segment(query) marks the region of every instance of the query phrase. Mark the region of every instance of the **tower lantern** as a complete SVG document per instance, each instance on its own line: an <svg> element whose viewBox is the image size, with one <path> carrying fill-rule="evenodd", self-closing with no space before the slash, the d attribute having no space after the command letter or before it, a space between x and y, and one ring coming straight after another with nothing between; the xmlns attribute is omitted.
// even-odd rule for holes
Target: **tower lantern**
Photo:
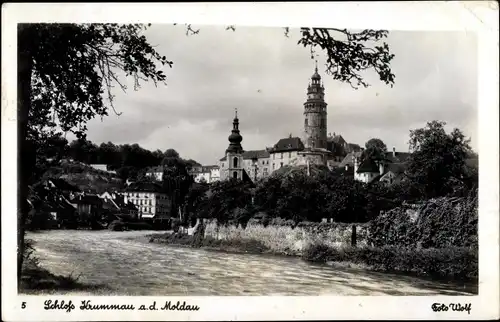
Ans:
<svg viewBox="0 0 500 322"><path fill-rule="evenodd" d="M303 135L305 148L312 149L320 148L325 150L327 147L327 105L324 99L324 88L321 82L321 77L318 72L317 61L316 62L315 71L311 78L311 82L307 89L307 99L304 105L304 131Z"/></svg>

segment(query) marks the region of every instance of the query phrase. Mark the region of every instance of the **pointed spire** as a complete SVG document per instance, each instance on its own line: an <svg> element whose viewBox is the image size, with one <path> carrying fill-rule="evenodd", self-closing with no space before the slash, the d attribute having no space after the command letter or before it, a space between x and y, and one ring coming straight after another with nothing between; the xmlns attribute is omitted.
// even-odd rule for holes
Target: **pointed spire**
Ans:
<svg viewBox="0 0 500 322"><path fill-rule="evenodd" d="M315 60L315 71L317 74L318 71L317 60Z"/></svg>
<svg viewBox="0 0 500 322"><path fill-rule="evenodd" d="M235 109L235 119L239 118L238 117L238 112L236 107Z"/></svg>

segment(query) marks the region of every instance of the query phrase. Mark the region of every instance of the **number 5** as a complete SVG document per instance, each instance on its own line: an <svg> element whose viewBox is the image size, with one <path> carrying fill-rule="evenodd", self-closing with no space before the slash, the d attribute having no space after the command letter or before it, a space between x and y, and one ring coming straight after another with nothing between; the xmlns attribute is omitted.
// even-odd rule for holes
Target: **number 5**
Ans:
<svg viewBox="0 0 500 322"><path fill-rule="evenodd" d="M22 302L21 308L24 309L26 308L26 302Z"/></svg>

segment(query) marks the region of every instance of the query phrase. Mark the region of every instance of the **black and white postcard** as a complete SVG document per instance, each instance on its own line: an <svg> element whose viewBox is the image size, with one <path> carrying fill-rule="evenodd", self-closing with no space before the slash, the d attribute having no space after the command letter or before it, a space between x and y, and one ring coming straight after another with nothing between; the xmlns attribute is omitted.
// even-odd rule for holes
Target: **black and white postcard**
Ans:
<svg viewBox="0 0 500 322"><path fill-rule="evenodd" d="M2 317L4 321L234 320L439 319L494 319L499 317L498 90L498 2L474 2L171 3L46 4L8 3L2 7Z"/></svg>

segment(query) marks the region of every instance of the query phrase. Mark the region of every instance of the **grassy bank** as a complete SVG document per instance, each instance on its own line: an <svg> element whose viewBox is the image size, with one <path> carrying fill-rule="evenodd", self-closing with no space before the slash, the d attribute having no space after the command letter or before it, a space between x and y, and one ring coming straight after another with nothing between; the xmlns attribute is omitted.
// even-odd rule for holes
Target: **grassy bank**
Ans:
<svg viewBox="0 0 500 322"><path fill-rule="evenodd" d="M351 247L335 248L319 243L310 245L304 251L303 259L313 262L320 262L324 263L329 262L342 263L349 262L364 268L381 272L402 273L420 276L427 276L435 279L469 281L477 281L478 275L478 253L475 249L454 247L434 249L417 249L403 248L391 246L379 247L365 247L357 248Z"/></svg>

